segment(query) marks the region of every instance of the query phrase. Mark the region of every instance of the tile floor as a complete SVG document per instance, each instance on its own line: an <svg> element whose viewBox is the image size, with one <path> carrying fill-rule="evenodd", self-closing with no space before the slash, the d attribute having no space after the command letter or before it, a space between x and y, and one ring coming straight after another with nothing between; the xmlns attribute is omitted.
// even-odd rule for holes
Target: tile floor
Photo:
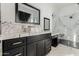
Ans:
<svg viewBox="0 0 79 59"><path fill-rule="evenodd" d="M73 48L60 44L56 47L57 48L53 47L52 46L51 51L46 55L49 56L79 56L79 49Z"/></svg>

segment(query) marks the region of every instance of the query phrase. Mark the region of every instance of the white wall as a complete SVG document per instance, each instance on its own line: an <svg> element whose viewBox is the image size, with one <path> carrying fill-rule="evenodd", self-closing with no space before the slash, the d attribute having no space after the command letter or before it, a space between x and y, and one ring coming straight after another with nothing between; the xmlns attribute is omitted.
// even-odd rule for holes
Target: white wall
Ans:
<svg viewBox="0 0 79 59"><path fill-rule="evenodd" d="M51 5L53 4L43 3L44 4L40 3L28 3L38 8L38 10L39 8L41 12L41 16L40 23L41 21L40 25L24 24L16 23L15 22L15 4L13 3L2 3L1 6L1 19L2 23L6 22L6 23L1 25L2 27L2 35L4 39L4 37L9 38L17 37L20 35L18 34L23 34L21 27L23 25L27 27L29 25L34 26L34 27L31 32L36 33L36 29L37 30L39 30L37 32L44 32L43 28L44 29L43 27L45 25L43 24L44 22L44 17L46 17L50 19L51 26L50 27L51 30L48 32L52 31L52 14L54 10L53 6Z"/></svg>
<svg viewBox="0 0 79 59"><path fill-rule="evenodd" d="M52 15L55 9L53 4L51 3L37 3L33 4L35 3L29 3L32 5L36 7L41 10L41 26L40 26L43 31L44 27L43 28L44 21L44 17L46 17L50 19L50 31L52 31L52 23L53 19L52 21Z"/></svg>

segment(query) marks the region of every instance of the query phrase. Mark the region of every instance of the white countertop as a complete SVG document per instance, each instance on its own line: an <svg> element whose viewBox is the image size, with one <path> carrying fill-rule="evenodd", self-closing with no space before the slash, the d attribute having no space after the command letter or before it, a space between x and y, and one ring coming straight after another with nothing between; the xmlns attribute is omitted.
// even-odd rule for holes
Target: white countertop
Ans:
<svg viewBox="0 0 79 59"><path fill-rule="evenodd" d="M30 33L24 34L20 34L20 37L29 36L40 35L41 34L50 33L52 32L38 32L40 33L36 32L38 33L32 33L28 34Z"/></svg>
<svg viewBox="0 0 79 59"><path fill-rule="evenodd" d="M57 35L61 33L54 33L56 34L51 34L51 36Z"/></svg>
<svg viewBox="0 0 79 59"><path fill-rule="evenodd" d="M6 35L0 36L0 40L3 40L15 38L28 36L41 35L39 34L51 33L50 31L45 31L41 32L31 33L24 33L18 34ZM51 36L58 35L62 33L54 33L56 34L51 34Z"/></svg>
<svg viewBox="0 0 79 59"><path fill-rule="evenodd" d="M51 34L51 36L58 35L59 40L60 39L64 39L64 35L63 33L57 33L55 34ZM62 34L63 36L61 36Z"/></svg>
<svg viewBox="0 0 79 59"><path fill-rule="evenodd" d="M27 33L15 34L7 35L3 35L0 37L1 39L0 40L4 40L9 39L21 37L30 36L38 35L48 33L52 33L48 31L43 31L43 32L31 33Z"/></svg>

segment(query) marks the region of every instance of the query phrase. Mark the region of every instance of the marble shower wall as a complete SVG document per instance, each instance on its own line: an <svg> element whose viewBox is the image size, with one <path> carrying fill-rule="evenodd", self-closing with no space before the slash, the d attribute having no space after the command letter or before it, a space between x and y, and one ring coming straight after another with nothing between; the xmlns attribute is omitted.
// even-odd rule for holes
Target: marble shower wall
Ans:
<svg viewBox="0 0 79 59"><path fill-rule="evenodd" d="M55 24L56 22L55 27L54 29L56 30L52 32L59 33L64 33L65 34L64 39L76 42L79 42L79 5L75 4L71 4L71 5L65 7L61 9L57 15L55 16L56 20ZM71 17L71 18L70 19L70 17Z"/></svg>

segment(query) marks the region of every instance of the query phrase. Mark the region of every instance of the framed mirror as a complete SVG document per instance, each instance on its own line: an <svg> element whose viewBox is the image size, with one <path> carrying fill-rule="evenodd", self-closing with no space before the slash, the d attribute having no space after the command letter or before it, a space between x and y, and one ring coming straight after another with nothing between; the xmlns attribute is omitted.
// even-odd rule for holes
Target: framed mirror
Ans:
<svg viewBox="0 0 79 59"><path fill-rule="evenodd" d="M50 30L50 19L45 17L44 18L44 30Z"/></svg>
<svg viewBox="0 0 79 59"><path fill-rule="evenodd" d="M17 23L29 23L36 24L40 24L40 10L26 3L16 3L15 6L16 13L15 18L16 18L15 21Z"/></svg>

